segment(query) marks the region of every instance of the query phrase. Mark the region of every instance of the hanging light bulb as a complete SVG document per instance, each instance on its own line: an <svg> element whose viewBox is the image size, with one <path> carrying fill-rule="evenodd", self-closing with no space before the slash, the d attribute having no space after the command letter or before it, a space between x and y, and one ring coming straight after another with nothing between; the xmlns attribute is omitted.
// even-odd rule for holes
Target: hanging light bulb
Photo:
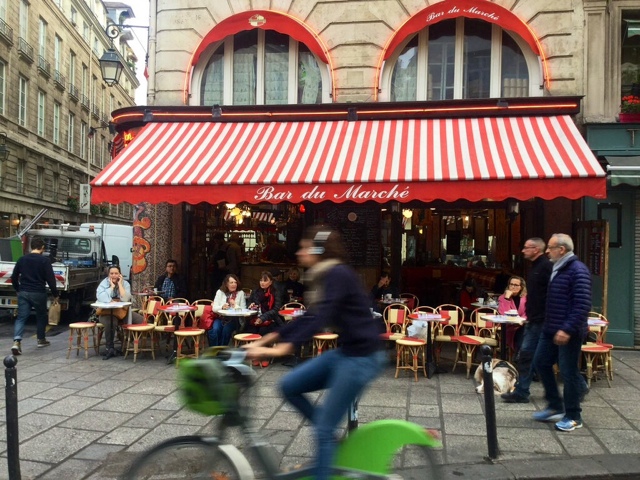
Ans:
<svg viewBox="0 0 640 480"><path fill-rule="evenodd" d="M406 218L411 218L413 215L413 211L410 209L403 209L403 216Z"/></svg>
<svg viewBox="0 0 640 480"><path fill-rule="evenodd" d="M225 205L227 209L232 210L237 205L233 203L226 203Z"/></svg>

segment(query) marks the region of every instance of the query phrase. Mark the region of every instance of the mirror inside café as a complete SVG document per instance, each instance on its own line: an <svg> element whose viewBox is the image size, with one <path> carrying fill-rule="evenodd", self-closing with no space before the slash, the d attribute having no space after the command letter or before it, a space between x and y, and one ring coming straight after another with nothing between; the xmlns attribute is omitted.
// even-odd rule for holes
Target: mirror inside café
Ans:
<svg viewBox="0 0 640 480"><path fill-rule="evenodd" d="M243 287L254 288L258 285L260 273L265 270L281 272L280 280L285 280L286 272L296 264L295 253L304 228L309 225L324 223L340 230L345 238L351 265L356 269L368 291L384 270L396 275L401 290L427 296L426 300L433 303L448 301L447 294L441 291L431 299L429 292L433 283L445 283L448 278L455 285L463 269L486 270L488 275L495 275L505 267L512 271L518 265L520 219L518 202L484 202L483 203L379 204L374 202L335 204L327 202L320 204L240 204L196 205L188 212L191 225L189 264L190 290L202 298L213 295L219 286L219 280L211 273L218 267L216 258L221 240L238 242L241 248L241 279Z"/></svg>

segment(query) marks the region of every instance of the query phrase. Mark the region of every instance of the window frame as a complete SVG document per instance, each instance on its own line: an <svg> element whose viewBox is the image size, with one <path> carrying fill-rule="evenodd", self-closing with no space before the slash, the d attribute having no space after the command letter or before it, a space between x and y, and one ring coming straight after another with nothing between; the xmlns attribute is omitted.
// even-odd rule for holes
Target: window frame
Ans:
<svg viewBox="0 0 640 480"><path fill-rule="evenodd" d="M193 72L191 79L191 94L189 100L190 105L201 106L200 100L201 94L201 84L205 69L214 54L220 46L224 44L224 51L223 62L224 68L223 91L223 105L233 105L233 61L234 35L229 36L222 40L211 44L205 49ZM289 63L287 104L297 104L298 88L298 50L299 42L288 34L289 40ZM258 34L257 49L256 90L256 105L264 105L264 56L266 48L265 35L265 30L257 29ZM319 59L310 48L309 51L314 57L318 65L322 81L321 103L331 103L331 76L329 70L329 66Z"/></svg>
<svg viewBox="0 0 640 480"><path fill-rule="evenodd" d="M46 115L46 93L42 90L38 89L37 119L37 134L42 137L45 137L46 131L46 125L45 121Z"/></svg>
<svg viewBox="0 0 640 480"><path fill-rule="evenodd" d="M7 65L4 61L0 60L0 115L5 116L6 94L6 81Z"/></svg>
<svg viewBox="0 0 640 480"><path fill-rule="evenodd" d="M29 80L21 75L19 75L19 79L18 81L19 85L18 98L18 125L26 129L28 120L28 99Z"/></svg>
<svg viewBox="0 0 640 480"><path fill-rule="evenodd" d="M75 115L73 112L69 112L68 122L67 139L67 150L72 154L74 154L75 146L75 137Z"/></svg>
<svg viewBox="0 0 640 480"><path fill-rule="evenodd" d="M527 66L529 76L528 97L543 96L544 91L541 87L543 83L543 78L540 58L535 54L524 40L502 28L497 24L487 22L492 26L491 41L490 87L490 98L502 98L501 79L502 35L509 35L522 52ZM428 37L429 27L426 27L414 35L410 35L402 42L385 63L380 78L380 90L379 101L391 101L391 81L395 65L400 55L408 43L418 36L418 55L417 88L416 101L427 101ZM464 33L464 16L456 19L454 73L454 100L463 99Z"/></svg>
<svg viewBox="0 0 640 480"><path fill-rule="evenodd" d="M52 140L55 145L60 145L60 128L61 110L62 106L61 103L54 101L53 110L53 136Z"/></svg>

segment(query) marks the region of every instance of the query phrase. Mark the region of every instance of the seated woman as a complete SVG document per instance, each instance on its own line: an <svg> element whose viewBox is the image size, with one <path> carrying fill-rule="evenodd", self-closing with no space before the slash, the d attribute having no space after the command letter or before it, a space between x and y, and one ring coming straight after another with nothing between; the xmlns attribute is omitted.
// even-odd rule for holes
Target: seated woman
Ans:
<svg viewBox="0 0 640 480"><path fill-rule="evenodd" d="M249 309L254 309L258 310L259 314L249 318L244 330L246 333L256 333L264 336L269 333L274 332L283 322L278 312L283 304L282 291L274 285L274 279L272 273L268 271L263 271L260 277L259 288L254 289L248 301L249 305ZM268 366L269 362L263 361L263 367ZM259 362L255 361L256 365Z"/></svg>
<svg viewBox="0 0 640 480"><path fill-rule="evenodd" d="M240 282L237 276L233 274L226 275L220 288L216 293L212 307L214 313L235 308L246 309L246 304L245 296L240 286ZM220 316L215 319L212 327L208 332L209 346L228 346L233 332L240 329L239 317L227 316Z"/></svg>
<svg viewBox="0 0 640 480"><path fill-rule="evenodd" d="M98 286L96 292L96 300L103 303L120 302L127 302L131 301L131 289L130 284L123 278L119 265L114 265L109 268L108 275ZM99 316L99 320L104 326L104 332L106 344L106 349L103 360L107 360L117 355L114 346L114 339L117 326L119 320L112 314L108 312ZM132 323L139 324L143 322L143 317L137 313L132 313Z"/></svg>
<svg viewBox="0 0 640 480"><path fill-rule="evenodd" d="M498 313L502 315L511 310L517 310L519 316L526 319L526 312L525 308L526 302L526 295L527 293L525 280L521 277L517 276L511 276L508 281L508 285L505 291L498 299ZM515 353L519 348L521 334L516 333L520 330L520 325L506 325L506 339L508 347Z"/></svg>

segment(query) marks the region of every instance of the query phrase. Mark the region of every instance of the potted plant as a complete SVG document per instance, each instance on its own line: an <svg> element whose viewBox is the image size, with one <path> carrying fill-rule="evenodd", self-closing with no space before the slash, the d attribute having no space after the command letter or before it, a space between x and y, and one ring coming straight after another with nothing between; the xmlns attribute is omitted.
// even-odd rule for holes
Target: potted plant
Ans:
<svg viewBox="0 0 640 480"><path fill-rule="evenodd" d="M76 212L78 211L79 207L79 201L78 197L70 196L67 199L67 205L70 209L71 211Z"/></svg>
<svg viewBox="0 0 640 480"><path fill-rule="evenodd" d="M628 95L623 97L620 108L619 121L623 123L634 122L640 123L640 97L633 95Z"/></svg>

